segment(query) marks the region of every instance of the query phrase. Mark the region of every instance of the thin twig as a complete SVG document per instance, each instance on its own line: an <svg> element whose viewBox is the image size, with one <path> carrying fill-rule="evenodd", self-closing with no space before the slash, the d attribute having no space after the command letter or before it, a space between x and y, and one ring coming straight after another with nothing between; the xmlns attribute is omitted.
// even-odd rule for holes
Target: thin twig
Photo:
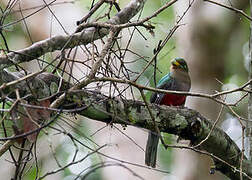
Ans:
<svg viewBox="0 0 252 180"><path fill-rule="evenodd" d="M203 1L211 3L222 7L233 11L240 14L245 17L249 20L252 21L252 17L248 16L243 10L238 9L231 6L229 6L222 4L221 3L210 0L203 0Z"/></svg>
<svg viewBox="0 0 252 180"><path fill-rule="evenodd" d="M125 79L121 79L108 77L103 77L99 78L95 78L89 83L93 82L102 81L111 81L126 84L128 84L135 87L139 89L142 89L154 92L165 93L177 94L182 95L190 96L207 98L217 102L224 105L229 106L235 106L238 104L234 103L227 103L222 100L217 98L218 97L222 95L228 94L239 91L244 91L244 89L252 80L250 80L243 85L237 88L220 92L213 94L208 94L193 92L176 91L168 90L158 89L150 87L143 86L139 84L138 84L134 81L129 80Z"/></svg>
<svg viewBox="0 0 252 180"><path fill-rule="evenodd" d="M101 66L104 59L112 45L114 41L114 37L118 34L117 33L115 30L111 30L109 34L109 36L106 43L103 48L100 54L98 59L97 60L93 65L92 68L86 78L82 81L76 85L69 89L69 93L70 92L74 90L80 89L84 87L92 81L93 78L94 80L95 75ZM64 93L58 98L50 105L51 108L55 108L59 106L64 101L66 94L67 93Z"/></svg>

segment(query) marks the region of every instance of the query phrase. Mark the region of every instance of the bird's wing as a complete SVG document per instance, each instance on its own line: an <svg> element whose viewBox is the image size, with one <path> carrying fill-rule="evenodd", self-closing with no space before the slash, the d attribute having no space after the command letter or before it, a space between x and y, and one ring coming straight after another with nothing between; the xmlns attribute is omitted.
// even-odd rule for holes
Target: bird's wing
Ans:
<svg viewBox="0 0 252 180"><path fill-rule="evenodd" d="M158 89L173 90L174 90L174 83L175 81L173 77L169 75L171 74L169 73L160 80L157 86ZM155 92L153 93L152 94L150 100L151 103L160 104L161 101L165 94L163 93L159 93Z"/></svg>

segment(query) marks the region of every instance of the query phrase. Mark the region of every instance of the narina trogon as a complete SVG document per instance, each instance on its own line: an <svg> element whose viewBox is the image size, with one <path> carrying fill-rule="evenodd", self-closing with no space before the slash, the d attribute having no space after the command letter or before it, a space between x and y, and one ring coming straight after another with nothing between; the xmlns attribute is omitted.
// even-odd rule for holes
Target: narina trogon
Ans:
<svg viewBox="0 0 252 180"><path fill-rule="evenodd" d="M175 59L171 61L170 72L162 78L161 79L158 83L157 88L160 89L171 90L180 91L184 91L188 92L190 89L191 85L191 81L188 72L188 67L186 61L182 58L175 58ZM186 98L186 96L184 95L179 95L167 93L158 93L156 92L151 94L150 102L153 103L161 105L174 106L184 106ZM149 131L145 154L145 164L154 168L156 167L156 161L159 136L154 132Z"/></svg>

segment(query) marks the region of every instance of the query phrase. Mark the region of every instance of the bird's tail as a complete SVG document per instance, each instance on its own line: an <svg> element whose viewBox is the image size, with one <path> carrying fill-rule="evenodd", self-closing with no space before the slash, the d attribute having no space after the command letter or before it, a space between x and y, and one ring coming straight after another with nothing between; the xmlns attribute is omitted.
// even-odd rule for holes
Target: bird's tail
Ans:
<svg viewBox="0 0 252 180"><path fill-rule="evenodd" d="M150 131L149 130L147 144L146 143L145 157L145 164L148 166L150 166L154 168L156 167L156 161L157 153L159 138L157 135Z"/></svg>

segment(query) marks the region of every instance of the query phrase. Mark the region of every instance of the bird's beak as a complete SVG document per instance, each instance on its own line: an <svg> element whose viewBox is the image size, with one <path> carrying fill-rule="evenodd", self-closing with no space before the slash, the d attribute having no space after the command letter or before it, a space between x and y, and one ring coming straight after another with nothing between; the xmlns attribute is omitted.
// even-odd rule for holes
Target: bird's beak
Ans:
<svg viewBox="0 0 252 180"><path fill-rule="evenodd" d="M180 63L179 63L175 60L171 62L172 65L176 67L179 67L180 65Z"/></svg>

